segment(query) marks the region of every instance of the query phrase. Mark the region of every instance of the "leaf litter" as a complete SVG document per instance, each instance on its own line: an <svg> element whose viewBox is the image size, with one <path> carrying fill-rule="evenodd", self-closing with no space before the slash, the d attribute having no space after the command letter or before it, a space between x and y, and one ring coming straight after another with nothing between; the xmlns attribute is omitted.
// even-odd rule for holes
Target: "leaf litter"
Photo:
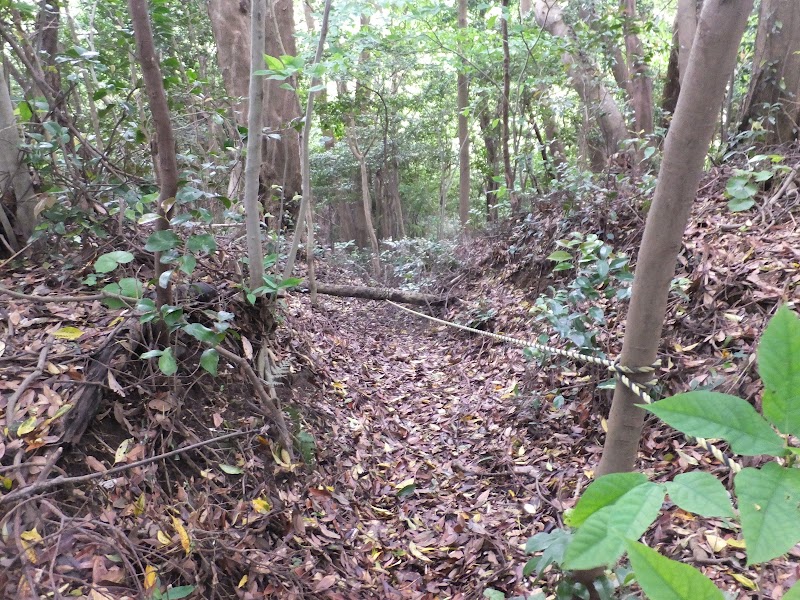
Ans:
<svg viewBox="0 0 800 600"><path fill-rule="evenodd" d="M13 598L54 590L77 597L126 598L154 596L218 598L480 598L488 586L510 595L539 589L522 575L525 541L537 532L553 530L592 478L602 447L609 392L597 388L608 376L598 368L541 356L529 361L520 349L418 320L385 304L325 297L314 311L303 296L288 296L272 348L278 360L291 366L278 395L294 424L304 464L293 463L264 436L253 435L128 470L97 484L60 489L2 509L0 586ZM217 380L181 371L172 382L159 381L151 367L115 354L102 381L88 381L91 359L129 315L98 304L37 304L13 299L3 305L0 489L4 492L31 484L57 467L69 475L107 471L230 430L259 428L246 380L227 364ZM755 399L761 391L750 357L769 315L781 301L798 300L800 257L796 222L798 190L751 213L729 213L723 197L726 173L719 169L706 177L685 239L663 336L661 390L670 394L702 386ZM543 335L555 346L566 343L531 312L537 297L569 282L569 273L554 273L546 259L557 241L574 231L597 232L634 258L642 223L635 189L620 186L564 219L560 201L537 204L538 218L463 245L460 271L441 274L439 281L457 281L459 298L439 316L530 339ZM747 568L739 531L724 519L704 519L670 507L647 533L644 540L667 555L697 565L722 588L742 597L778 598L797 580L797 550L766 568ZM729 483L725 470L662 424L648 420L638 466L659 482L702 466ZM105 389L100 411L76 446L63 444L63 418L91 386ZM590 303L604 309L606 322L595 331L598 346L614 357L621 346L626 304L603 296ZM64 280L31 265L3 274L4 286L38 294L63 293ZM263 332L243 305L236 305L241 356L254 357L253 341ZM33 380L14 400L14 423L6 423L9 400L31 375ZM338 265L327 264L326 276L338 282L349 274ZM539 585L552 590L554 574L548 569ZM222 241L220 248L234 257L239 249ZM211 263L206 273L233 271ZM55 448L63 448L64 457L51 464Z"/></svg>

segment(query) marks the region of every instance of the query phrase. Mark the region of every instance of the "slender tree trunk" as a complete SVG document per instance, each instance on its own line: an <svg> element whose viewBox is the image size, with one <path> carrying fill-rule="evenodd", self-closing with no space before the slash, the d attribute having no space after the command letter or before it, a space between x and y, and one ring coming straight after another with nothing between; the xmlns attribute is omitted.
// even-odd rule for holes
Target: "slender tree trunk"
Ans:
<svg viewBox="0 0 800 600"><path fill-rule="evenodd" d="M508 34L508 0L502 0L501 4L502 8L501 32L503 51L503 84L501 100L501 145L503 160L506 189L509 198L512 215L519 213L519 199L516 193L514 177L511 162L509 144L510 133L509 118L510 78L510 52Z"/></svg>
<svg viewBox="0 0 800 600"><path fill-rule="evenodd" d="M313 191L311 186L309 141L310 139L315 91L309 91L306 105L304 125L301 140L301 166L303 197L301 203L300 214L307 218L307 259L312 305L317 306L317 295L314 265L314 235L313 216L314 212ZM315 67L321 60L328 29L331 0L326 0L318 43L314 60ZM302 216L300 221L296 226L289 258L287 261L284 278L290 278L302 227ZM320 86L321 81L319 77L312 77L311 90Z"/></svg>
<svg viewBox="0 0 800 600"><path fill-rule="evenodd" d="M174 202L178 186L178 175L175 142L160 66L156 55L148 10L147 0L128 0L128 6L132 19L136 45L155 130L155 135L153 147L155 153L154 160L156 173L159 184L158 211L160 217L156 222L156 230L163 231L170 229L169 218L171 206ZM162 281L167 270L160 260L161 252L155 252L156 301L159 307L171 304L171 287L169 279Z"/></svg>
<svg viewBox="0 0 800 600"><path fill-rule="evenodd" d="M262 159L262 120L264 100L264 88L262 78L254 73L264 69L265 30L263 25L267 9L265 0L252 0L250 14L250 65L247 125L248 129L246 158L244 176L244 201L246 224L246 234L250 280L250 289L254 290L264 285L264 273L262 240L261 231L262 217L259 199L259 178Z"/></svg>
<svg viewBox="0 0 800 600"><path fill-rule="evenodd" d="M469 142L468 121L466 113L469 103L468 79L466 72L466 61L462 58L461 66L457 78L458 135L459 141L459 216L462 232L467 230L469 216L470 184L470 159ZM467 25L467 0L458 0L458 27L460 32L464 35Z"/></svg>
<svg viewBox="0 0 800 600"><path fill-rule="evenodd" d="M754 0L706 0L699 22L692 55L674 118L665 143L664 155L654 199L648 215L643 239L636 266L636 272L620 362L624 365L635 367L651 364L655 360L664 320L669 289L684 231L702 174L703 165L715 128L715 117L723 101L727 82L734 67L738 49ZM636 459L641 435L644 412L635 406L641 401L623 385L618 384L615 391L608 426L608 433L597 475L632 470Z"/></svg>
<svg viewBox="0 0 800 600"><path fill-rule="evenodd" d="M653 85L645 62L643 45L637 31L638 27L637 23L636 0L621 0L624 17L625 41L627 58L630 76L630 97L634 112L634 128L638 135L651 136L653 132Z"/></svg>

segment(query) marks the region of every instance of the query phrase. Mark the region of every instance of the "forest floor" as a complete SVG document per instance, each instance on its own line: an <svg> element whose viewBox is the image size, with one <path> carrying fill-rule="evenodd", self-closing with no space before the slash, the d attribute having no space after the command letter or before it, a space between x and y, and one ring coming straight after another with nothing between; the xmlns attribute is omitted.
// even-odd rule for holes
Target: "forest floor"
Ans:
<svg viewBox="0 0 800 600"><path fill-rule="evenodd" d="M314 308L305 294L284 297L271 349L280 372L278 392L299 444L293 464L258 430L262 423L252 389L234 365L221 361L219 378L202 375L190 347L176 376L163 377L152 362L135 360L137 320L130 312L106 309L97 300L43 302L14 297L4 304L0 370L0 489L14 492L62 476L102 477L91 481L66 481L6 505L0 495L0 596L17 599L51 593L100 600L135 598L479 599L488 587L509 595L555 590L553 570L537 583L522 575L527 537L560 526L562 515L591 480L601 452L610 393L602 388L609 376L601 369L558 358L526 357L521 349L424 320L386 303L321 296ZM671 295L661 354L660 391L668 394L703 386L753 399L761 388L750 359L765 323L780 302L800 299L800 242L797 224L798 192L748 213L729 213L721 196L729 172L718 170L706 177L686 235L677 274L685 284ZM634 259L641 233L641 200L629 189L565 216L559 201L537 204L537 217L471 240L433 281L428 291L452 293L453 302L431 314L526 339L545 335L551 345L565 345L536 311L536 298L570 284L570 273L554 273L547 257L570 232L597 233ZM669 506L644 538L652 548L696 566L734 597L778 599L798 578L797 551L764 567L747 567L738 529L724 520L702 519ZM86 295L79 283L98 254L110 250L86 245L42 264L21 261L2 271L2 286L34 295ZM638 466L653 480L664 481L681 472L703 467L730 485L726 469L664 425L648 419ZM223 294L214 308L233 312L240 339L229 348L251 360L260 325L229 282L213 274L234 271L225 263L202 265ZM618 353L624 329L625 302L613 295L589 299L576 309L603 308L605 319L595 332L595 345L613 357ZM63 442L70 412L91 390L98 391L96 413L69 445ZM355 271L328 258L319 265L323 281L353 284ZM243 435L145 464L136 462L231 432ZM15 402L13 423L6 423L10 397ZM127 467L112 478L104 474L114 465ZM238 256L232 246L218 255Z"/></svg>

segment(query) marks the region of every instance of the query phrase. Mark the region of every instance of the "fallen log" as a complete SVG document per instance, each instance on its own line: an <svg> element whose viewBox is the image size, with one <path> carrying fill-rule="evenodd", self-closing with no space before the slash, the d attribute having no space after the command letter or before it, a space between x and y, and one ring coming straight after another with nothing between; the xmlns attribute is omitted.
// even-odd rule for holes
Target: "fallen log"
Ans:
<svg viewBox="0 0 800 600"><path fill-rule="evenodd" d="M453 298L445 296L387 288L380 288L365 286L339 285L317 282L316 287L318 293L336 296L361 298L373 300L390 300L396 302L419 305L441 305ZM300 291L309 292L308 281L303 281L298 287Z"/></svg>

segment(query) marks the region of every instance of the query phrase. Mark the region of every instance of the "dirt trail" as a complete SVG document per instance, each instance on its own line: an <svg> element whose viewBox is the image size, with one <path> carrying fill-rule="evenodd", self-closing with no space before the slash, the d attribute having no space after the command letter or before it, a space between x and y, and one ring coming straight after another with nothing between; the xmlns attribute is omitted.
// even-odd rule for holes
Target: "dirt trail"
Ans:
<svg viewBox="0 0 800 600"><path fill-rule="evenodd" d="M328 597L359 598L481 598L486 586L515 592L525 558L520 548L553 506L536 499L546 492L538 482L539 466L533 462L544 458L541 447L534 451L530 436L519 416L520 404L512 396L513 380L491 377L510 373L498 370L511 350L502 346L482 347L483 341L451 329L444 330L382 303L326 298L311 327L317 359L326 364L331 383L326 404L340 407L331 423L332 436L321 453L320 474L330 475L323 489L310 492L321 514L318 518L321 544L336 540L319 587L331 584Z"/></svg>

